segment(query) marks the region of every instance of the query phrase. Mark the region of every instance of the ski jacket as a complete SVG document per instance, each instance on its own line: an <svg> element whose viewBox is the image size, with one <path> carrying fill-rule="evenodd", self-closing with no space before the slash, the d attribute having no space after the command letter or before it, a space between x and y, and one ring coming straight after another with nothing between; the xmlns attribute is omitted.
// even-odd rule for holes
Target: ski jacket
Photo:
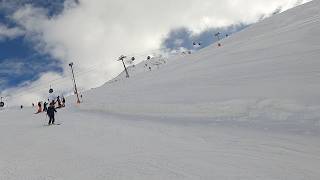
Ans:
<svg viewBox="0 0 320 180"><path fill-rule="evenodd" d="M55 112L57 112L54 106L49 106L47 110L47 114L49 117L53 117Z"/></svg>

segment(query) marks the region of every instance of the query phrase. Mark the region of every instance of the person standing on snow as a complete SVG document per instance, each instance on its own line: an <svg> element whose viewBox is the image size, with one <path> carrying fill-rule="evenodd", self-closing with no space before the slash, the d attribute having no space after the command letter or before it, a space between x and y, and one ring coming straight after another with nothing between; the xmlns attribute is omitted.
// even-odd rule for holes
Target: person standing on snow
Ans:
<svg viewBox="0 0 320 180"><path fill-rule="evenodd" d="M42 106L41 102L38 102L38 111L35 113L37 114L42 112Z"/></svg>
<svg viewBox="0 0 320 180"><path fill-rule="evenodd" d="M66 101L64 97L62 97L62 106L65 107L65 105Z"/></svg>
<svg viewBox="0 0 320 180"><path fill-rule="evenodd" d="M50 105L47 110L47 114L49 118L48 126L49 125L54 124L55 120L55 112L57 112L53 103L50 103Z"/></svg>
<svg viewBox="0 0 320 180"><path fill-rule="evenodd" d="M55 106L56 102L53 100L51 102L55 108Z"/></svg>
<svg viewBox="0 0 320 180"><path fill-rule="evenodd" d="M44 105L42 106L44 106L43 111L46 112L47 110L47 104L49 103L45 102L44 101Z"/></svg>
<svg viewBox="0 0 320 180"><path fill-rule="evenodd" d="M60 97L59 95L57 98L58 106L58 108L61 108L62 107Z"/></svg>

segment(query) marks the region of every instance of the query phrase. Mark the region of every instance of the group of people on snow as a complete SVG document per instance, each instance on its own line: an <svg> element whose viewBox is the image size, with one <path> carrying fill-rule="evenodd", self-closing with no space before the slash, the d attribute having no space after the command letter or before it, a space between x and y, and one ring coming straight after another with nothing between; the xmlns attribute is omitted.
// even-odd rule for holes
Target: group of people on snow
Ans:
<svg viewBox="0 0 320 180"><path fill-rule="evenodd" d="M46 113L49 118L48 126L49 125L51 125L55 123L55 114L57 111L56 109L65 107L66 101L66 99L64 97L60 98L60 96L59 96L51 100L49 99L43 103L43 108L42 106L42 102L38 102L38 109L36 113L35 114L41 113L42 112L46 112ZM32 104L33 108L35 106L33 102Z"/></svg>
<svg viewBox="0 0 320 180"><path fill-rule="evenodd" d="M51 105L55 107L56 108L60 108L65 107L65 105L66 101L64 97L60 98L60 97L59 95L56 99L52 99L50 102L50 99L49 99L43 103L43 108L42 106L42 102L38 102L38 109L36 113L45 112L47 112L48 108L48 106L52 106ZM33 102L32 105L34 106Z"/></svg>

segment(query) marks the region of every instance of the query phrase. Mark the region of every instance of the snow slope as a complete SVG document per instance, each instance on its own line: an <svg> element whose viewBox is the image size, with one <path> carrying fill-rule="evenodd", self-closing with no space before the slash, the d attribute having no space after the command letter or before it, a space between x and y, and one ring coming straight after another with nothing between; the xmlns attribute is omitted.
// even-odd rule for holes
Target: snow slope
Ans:
<svg viewBox="0 0 320 180"><path fill-rule="evenodd" d="M153 57L148 60L143 61L139 63L136 65L131 65L128 67L127 68L128 73L131 78L136 76L137 75L142 74L155 69L158 69L165 64L166 64L167 60L167 58L160 56L158 57ZM127 79L126 78L126 74L124 70L123 72L119 74L119 75L108 82L107 82L108 84ZM131 64L133 64L132 62L131 60Z"/></svg>
<svg viewBox="0 0 320 180"><path fill-rule="evenodd" d="M46 122L44 114L32 115L33 110L29 109L20 110L16 109L7 110L1 113L0 130L0 179L7 180L37 179L46 180L82 180L93 179L97 180L112 179L130 179L134 180L165 179L194 179L267 180L317 180L320 176L319 168L320 164L320 145L319 136L299 134L281 133L266 129L258 129L244 126L238 123L231 123L207 121L198 122L181 120L173 118L168 119L140 117L128 117L102 113L85 112L72 109L58 110L57 121L63 124L59 126L45 126Z"/></svg>
<svg viewBox="0 0 320 180"><path fill-rule="evenodd" d="M223 46L219 48L215 45L194 54L171 59L159 69L143 73L139 73L133 78L106 85L85 94L87 100L82 108L90 110L129 114L159 116L187 116L217 118L223 119L228 118L246 120L291 120L312 121L312 125L319 125L320 110L319 101L320 95L319 91L320 85L320 63L319 59L320 53L320 21L320 2L316 0L268 19L250 27L222 41Z"/></svg>
<svg viewBox="0 0 320 180"><path fill-rule="evenodd" d="M58 110L56 118L63 125L46 127L47 120L44 114L33 115L34 109L25 108L21 110L17 108L5 109L0 110L0 179L10 180L33 179L49 180L112 179L199 179L258 180L318 180L320 176L320 128L319 77L320 38L317 33L320 32L320 1L316 0L273 17L250 27L222 41L222 47L212 46L191 55L185 55L168 59L157 68L153 67L151 72L145 68L143 62L129 69L132 78L126 79L123 73L102 87L84 93L83 103L75 106L69 103L75 102L73 98L67 99L67 108ZM149 63L158 63L160 59L154 58Z"/></svg>

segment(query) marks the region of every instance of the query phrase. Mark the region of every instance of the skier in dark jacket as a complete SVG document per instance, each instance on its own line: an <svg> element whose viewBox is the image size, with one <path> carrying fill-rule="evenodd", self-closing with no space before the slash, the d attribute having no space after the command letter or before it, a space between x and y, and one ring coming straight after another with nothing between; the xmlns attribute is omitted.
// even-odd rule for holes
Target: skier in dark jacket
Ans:
<svg viewBox="0 0 320 180"><path fill-rule="evenodd" d="M57 112L53 103L50 103L50 105L47 110L47 114L49 118L49 122L48 125L54 124L55 118L55 112Z"/></svg>
<svg viewBox="0 0 320 180"><path fill-rule="evenodd" d="M45 102L44 101L44 106L43 111L46 112L47 110L47 104L49 103Z"/></svg>
<svg viewBox="0 0 320 180"><path fill-rule="evenodd" d="M66 107L65 106L66 101L64 97L62 97L62 107Z"/></svg>

